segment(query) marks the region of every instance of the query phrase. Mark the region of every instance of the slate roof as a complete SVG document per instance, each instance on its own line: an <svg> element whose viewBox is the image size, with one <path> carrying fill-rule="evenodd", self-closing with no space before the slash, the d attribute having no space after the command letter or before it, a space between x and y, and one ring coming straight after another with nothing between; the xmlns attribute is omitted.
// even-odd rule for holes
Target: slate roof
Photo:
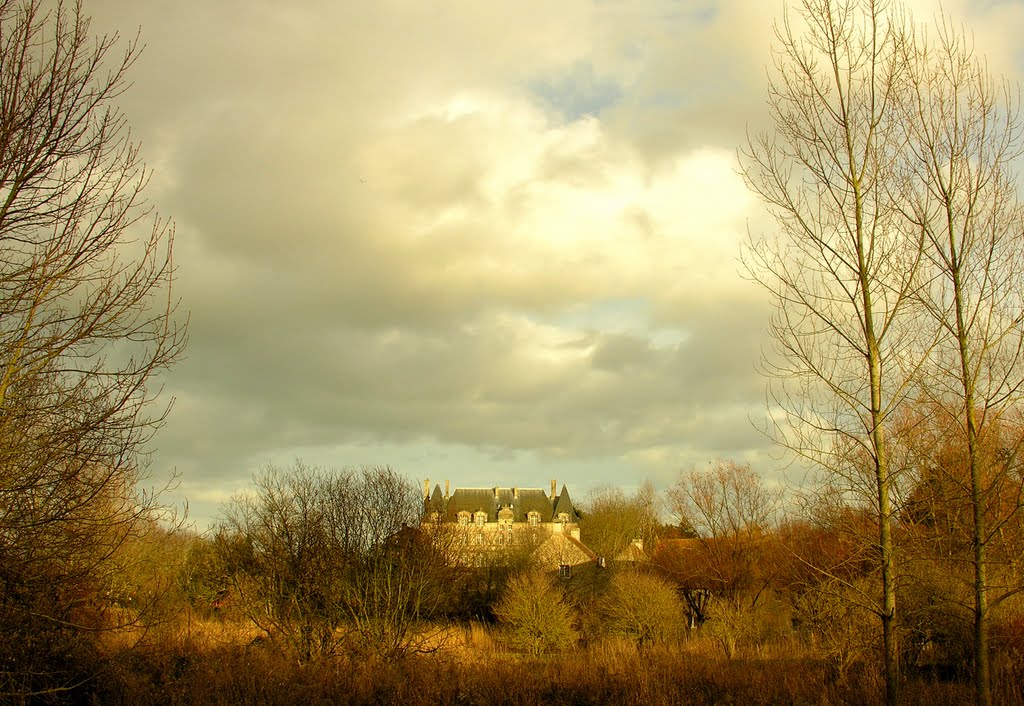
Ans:
<svg viewBox="0 0 1024 706"><path fill-rule="evenodd" d="M472 513L482 510L487 513L487 522L497 522L499 510L509 507L513 510L513 522L527 522L529 512L534 511L539 513L541 522L551 522L559 512L568 512L571 522L577 522L578 518L573 507L567 488L563 486L562 491L554 503L541 488L519 488L517 492L510 488L460 488L455 490L446 502L438 484L434 489L428 501L430 512L440 512L443 519L449 521L456 521L459 512L464 511Z"/></svg>
<svg viewBox="0 0 1024 706"><path fill-rule="evenodd" d="M444 507L444 498L441 491L440 485L436 485L432 494L431 494L429 502L431 511L442 512Z"/></svg>
<svg viewBox="0 0 1024 706"><path fill-rule="evenodd" d="M552 517L557 518L559 514L563 512L567 514L571 522L576 522L578 519L566 486L563 484L562 490L558 497L554 507Z"/></svg>

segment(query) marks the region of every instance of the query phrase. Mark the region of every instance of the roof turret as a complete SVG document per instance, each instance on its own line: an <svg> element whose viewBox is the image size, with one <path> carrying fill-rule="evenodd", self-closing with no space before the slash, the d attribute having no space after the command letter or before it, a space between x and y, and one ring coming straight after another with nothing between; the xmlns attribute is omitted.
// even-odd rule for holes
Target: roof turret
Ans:
<svg viewBox="0 0 1024 706"><path fill-rule="evenodd" d="M569 494L567 487L563 484L562 490L554 504L553 517L556 520L561 513L565 513L568 517L570 522L577 522L578 518Z"/></svg>

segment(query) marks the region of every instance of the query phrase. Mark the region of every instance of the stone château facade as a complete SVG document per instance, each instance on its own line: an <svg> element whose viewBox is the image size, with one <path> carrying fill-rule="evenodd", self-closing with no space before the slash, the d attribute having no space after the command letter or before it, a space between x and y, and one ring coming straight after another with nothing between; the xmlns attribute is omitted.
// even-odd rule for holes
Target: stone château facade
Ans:
<svg viewBox="0 0 1024 706"><path fill-rule="evenodd" d="M425 517L436 522L455 527L464 547L463 554L466 563L479 564L503 553L522 549L530 552L541 565L557 569L564 575L572 572L572 567L597 560L596 555L580 542L580 520L565 484L557 494L557 483L552 479L550 496L541 488L500 487L482 488L460 488L450 493L447 480L443 493L439 484L430 492L430 483L427 479L424 484Z"/></svg>

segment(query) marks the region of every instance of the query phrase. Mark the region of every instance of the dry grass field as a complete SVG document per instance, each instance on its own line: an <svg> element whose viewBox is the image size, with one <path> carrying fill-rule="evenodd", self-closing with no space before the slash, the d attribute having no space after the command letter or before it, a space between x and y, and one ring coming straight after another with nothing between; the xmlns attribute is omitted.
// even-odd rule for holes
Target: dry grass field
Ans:
<svg viewBox="0 0 1024 706"><path fill-rule="evenodd" d="M108 667L81 691L82 701L100 704L470 704L629 704L653 706L675 704L849 704L867 706L882 702L883 686L877 665L859 663L841 675L798 639L776 639L743 647L729 660L715 640L695 633L681 640L640 649L625 639L605 638L552 655L531 657L505 649L500 630L476 623L453 626L440 633L436 651L390 660L338 654L302 664L265 641L252 642L257 633L239 620L188 617L148 632L128 631L104 642ZM907 677L901 700L906 703L966 703L973 697L969 681L943 674L923 673ZM998 659L994 694L1001 705L1024 704L1024 663L1015 651Z"/></svg>

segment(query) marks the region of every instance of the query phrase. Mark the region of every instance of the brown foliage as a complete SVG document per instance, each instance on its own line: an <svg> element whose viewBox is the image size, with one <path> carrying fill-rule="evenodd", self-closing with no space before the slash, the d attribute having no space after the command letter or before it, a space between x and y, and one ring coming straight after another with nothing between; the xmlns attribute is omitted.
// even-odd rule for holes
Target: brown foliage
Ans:
<svg viewBox="0 0 1024 706"><path fill-rule="evenodd" d="M902 415L899 421L900 437L915 471L901 520L911 539L929 544L931 551L939 555L970 558L973 535L972 483L965 429L953 413L941 405L926 402ZM1011 409L999 415L991 412L978 436L977 460L981 474L979 499L988 533L982 539L988 546L987 552L993 564L1007 563L1017 558L1024 543L1024 528L1020 515L1024 494L1022 468L1019 457L1024 444L1024 431L1018 411Z"/></svg>
<svg viewBox="0 0 1024 706"><path fill-rule="evenodd" d="M683 473L668 491L669 505L680 523L698 533L694 539L661 540L652 560L663 574L679 586L689 609L692 624L701 624L707 617L708 598L713 594L735 604L746 601L753 607L771 582L773 562L766 560L771 548L769 534L775 523L775 514L780 496L777 490L767 487L759 476L748 466L729 461L718 461L708 470Z"/></svg>

